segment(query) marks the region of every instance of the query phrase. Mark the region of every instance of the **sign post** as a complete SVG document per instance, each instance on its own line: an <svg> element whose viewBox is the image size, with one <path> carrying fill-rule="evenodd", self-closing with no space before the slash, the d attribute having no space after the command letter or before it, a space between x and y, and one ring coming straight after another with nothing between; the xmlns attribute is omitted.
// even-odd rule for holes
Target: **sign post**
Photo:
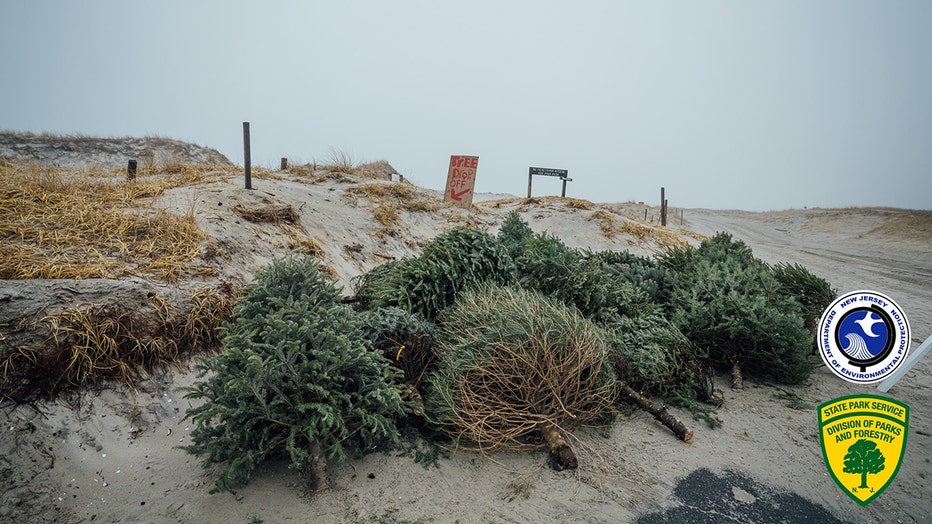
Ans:
<svg viewBox="0 0 932 524"><path fill-rule="evenodd" d="M466 156L455 155L451 156L446 187L444 195L444 201L449 201L460 207L466 208L470 208L472 203L478 160L478 156Z"/></svg>
<svg viewBox="0 0 932 524"><path fill-rule="evenodd" d="M245 189L250 190L252 189L251 178L251 163L250 140L250 135L249 122L243 122L244 152L245 182Z"/></svg>
<svg viewBox="0 0 932 524"><path fill-rule="evenodd" d="M532 181L532 177L536 175L539 176L552 176L559 177L562 181L562 188L561 197L565 197L566 189L566 183L573 180L568 177L568 170L562 169L545 168L535 167L529 167L528 194L527 198L531 198Z"/></svg>

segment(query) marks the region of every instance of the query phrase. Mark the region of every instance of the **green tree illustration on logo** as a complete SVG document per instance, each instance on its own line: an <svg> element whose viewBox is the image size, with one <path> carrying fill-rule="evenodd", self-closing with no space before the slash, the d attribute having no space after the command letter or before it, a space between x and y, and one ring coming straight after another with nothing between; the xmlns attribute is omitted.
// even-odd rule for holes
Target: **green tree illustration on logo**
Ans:
<svg viewBox="0 0 932 524"><path fill-rule="evenodd" d="M855 490L862 488L868 488L867 481L867 475L878 473L884 469L885 457L879 449L874 441L864 439L860 439L850 446L847 453L844 458L844 473L861 474L861 483Z"/></svg>

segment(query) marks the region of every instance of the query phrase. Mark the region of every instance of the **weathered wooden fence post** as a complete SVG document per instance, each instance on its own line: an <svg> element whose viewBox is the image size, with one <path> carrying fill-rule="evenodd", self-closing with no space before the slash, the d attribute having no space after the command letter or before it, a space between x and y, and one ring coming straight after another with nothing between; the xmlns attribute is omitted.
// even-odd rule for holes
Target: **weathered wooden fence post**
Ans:
<svg viewBox="0 0 932 524"><path fill-rule="evenodd" d="M286 157L282 157L281 160L281 168L279 168L283 171L287 170L288 166L288 161Z"/></svg>
<svg viewBox="0 0 932 524"><path fill-rule="evenodd" d="M666 222L665 201L666 203L665 194L665 188L661 186L660 205L660 222L662 226L666 226Z"/></svg>
<svg viewBox="0 0 932 524"><path fill-rule="evenodd" d="M127 180L134 180L136 176L137 170L137 160L133 159L128 161L127 172Z"/></svg>
<svg viewBox="0 0 932 524"><path fill-rule="evenodd" d="M250 143L250 139L249 122L243 122L244 153L245 181L245 187L247 190L252 189L251 178L251 166Z"/></svg>

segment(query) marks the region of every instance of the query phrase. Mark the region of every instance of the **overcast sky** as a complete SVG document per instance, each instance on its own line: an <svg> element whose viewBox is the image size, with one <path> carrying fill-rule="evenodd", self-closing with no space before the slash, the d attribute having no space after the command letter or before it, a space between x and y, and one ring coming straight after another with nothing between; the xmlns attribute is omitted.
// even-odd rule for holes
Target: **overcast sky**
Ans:
<svg viewBox="0 0 932 524"><path fill-rule="evenodd" d="M325 161L337 150L359 161L385 159L418 185L443 190L450 155L479 155L476 191L526 195L528 166L569 169L567 195L599 202L657 201L663 185L671 206L765 210L808 207L881 206L932 209L932 2L928 1L564 1L331 1L4 1L0 2L0 129L118 137L160 135L216 148L237 164L243 165L242 122L250 121L253 165L276 167L283 156L294 162ZM559 180L535 176L534 195L559 194Z"/></svg>

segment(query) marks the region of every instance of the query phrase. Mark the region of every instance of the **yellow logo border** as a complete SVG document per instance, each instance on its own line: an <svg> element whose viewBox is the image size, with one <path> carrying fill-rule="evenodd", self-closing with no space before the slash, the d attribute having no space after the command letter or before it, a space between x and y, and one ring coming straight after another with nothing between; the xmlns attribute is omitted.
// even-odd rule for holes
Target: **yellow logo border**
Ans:
<svg viewBox="0 0 932 524"><path fill-rule="evenodd" d="M851 498L861 506L865 506L878 497L892 482L899 470L906 452L909 418L909 406L904 403L891 398L878 395L862 394L855 394L836 398L821 404L818 408L818 426L820 445L825 464L836 485ZM837 460L831 460L825 443L826 431L826 426L835 424L835 428L847 430L848 426L838 424L847 420L854 420L857 417L872 417L902 426L902 442L894 469L882 486L874 490L869 497L863 499L856 495L836 474ZM860 406L870 406L877 402L890 404L903 409L902 417L898 417ZM824 414L836 406L842 406L828 415ZM830 443L830 447L839 447L837 443Z"/></svg>

